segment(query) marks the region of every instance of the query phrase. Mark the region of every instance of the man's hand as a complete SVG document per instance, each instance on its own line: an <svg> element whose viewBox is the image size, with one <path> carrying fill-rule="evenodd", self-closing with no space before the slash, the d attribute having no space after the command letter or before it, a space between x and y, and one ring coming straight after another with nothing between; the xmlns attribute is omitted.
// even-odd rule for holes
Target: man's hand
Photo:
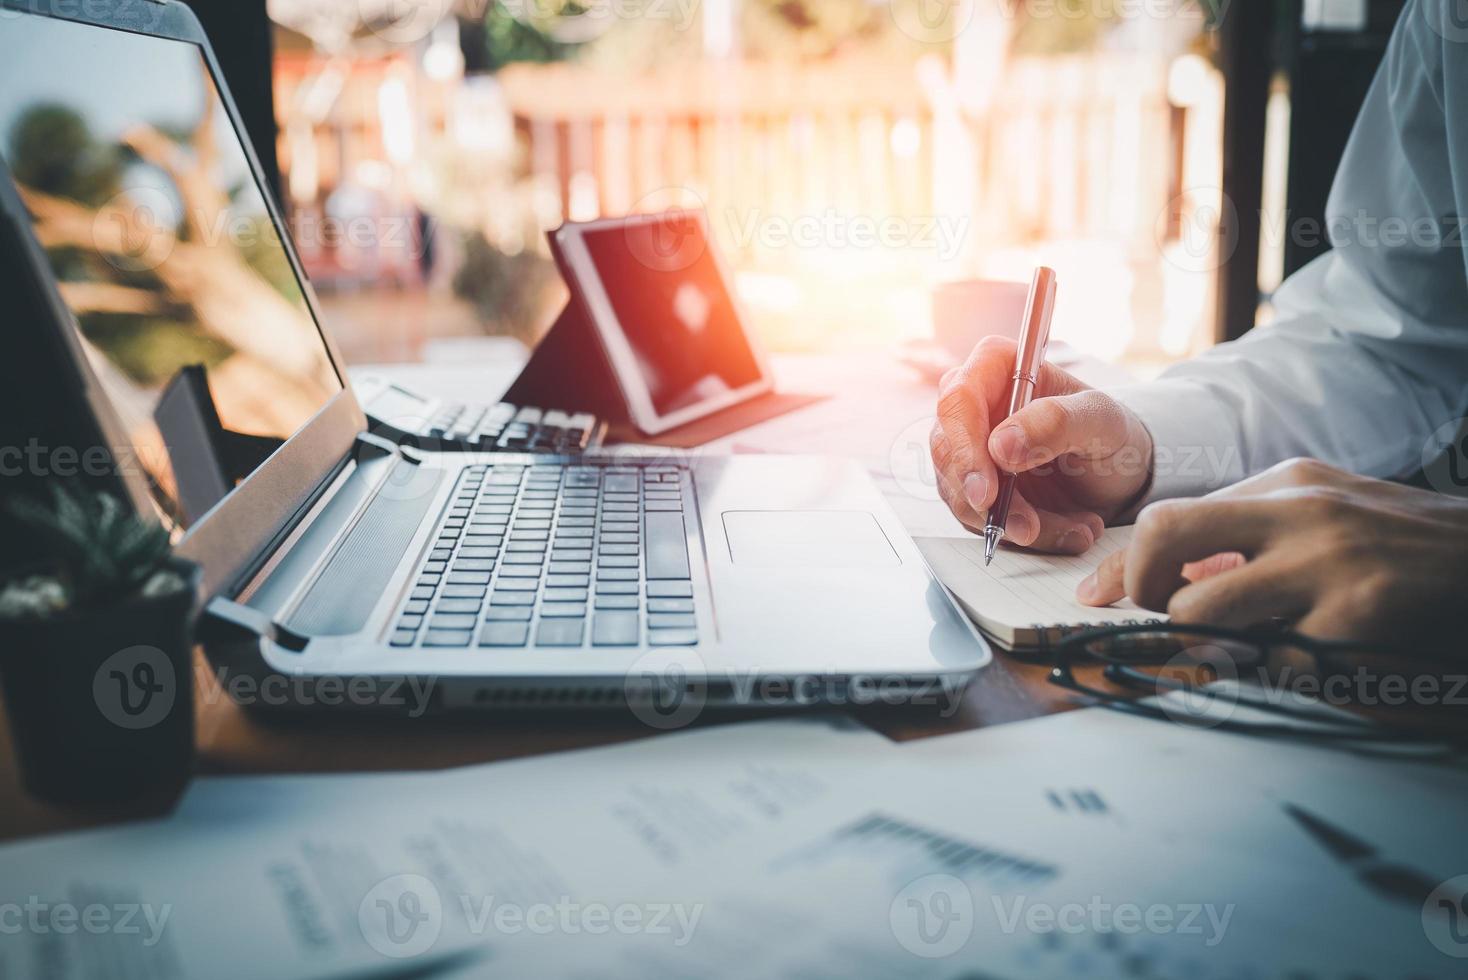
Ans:
<svg viewBox="0 0 1468 980"><path fill-rule="evenodd" d="M1422 490L1351 475L1313 460L1289 461L1237 485L1202 498L1159 502L1142 511L1130 549L1110 556L1077 590L1081 601L1106 606L1127 595L1144 608L1166 612L1178 622L1247 627L1281 617L1309 636L1403 645L1442 638L1460 623L1463 596L1468 593L1468 502Z"/></svg>
<svg viewBox="0 0 1468 980"><path fill-rule="evenodd" d="M1089 388L1070 375L1047 364L1040 373L1034 402L1006 421L1016 342L991 336L978 344L965 364L947 375L940 390L937 420L930 441L941 496L959 520L972 530L981 530L997 494L999 469L1020 475L1008 518L1005 538L1010 544L1071 555L1088 550L1108 523L1133 504L1150 483L1153 442L1142 421L1113 399Z"/></svg>

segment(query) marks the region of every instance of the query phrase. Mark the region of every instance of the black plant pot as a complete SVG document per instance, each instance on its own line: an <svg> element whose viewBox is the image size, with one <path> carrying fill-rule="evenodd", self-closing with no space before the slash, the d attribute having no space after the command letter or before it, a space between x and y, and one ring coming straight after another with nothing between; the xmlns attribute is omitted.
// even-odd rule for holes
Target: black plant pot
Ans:
<svg viewBox="0 0 1468 980"><path fill-rule="evenodd" d="M170 594L127 601L44 620L0 622L0 661L8 716L23 782L35 797L52 802L70 804L116 802L181 788L191 774L194 758L194 686L191 638L200 573L195 565L175 561L169 566L184 578L184 587Z"/></svg>

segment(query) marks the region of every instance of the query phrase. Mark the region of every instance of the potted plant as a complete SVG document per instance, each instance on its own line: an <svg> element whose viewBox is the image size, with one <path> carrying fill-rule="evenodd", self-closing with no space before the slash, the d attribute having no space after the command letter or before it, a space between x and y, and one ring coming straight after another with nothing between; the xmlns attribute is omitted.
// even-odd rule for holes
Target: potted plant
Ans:
<svg viewBox="0 0 1468 980"><path fill-rule="evenodd" d="M120 800L180 787L191 772L194 755L194 717L191 633L199 581L198 568L173 556L167 530L139 517L114 497L56 485L49 503L21 497L8 502L5 509L41 547L46 563L0 585L0 679L22 778L32 795L55 802L80 803Z"/></svg>

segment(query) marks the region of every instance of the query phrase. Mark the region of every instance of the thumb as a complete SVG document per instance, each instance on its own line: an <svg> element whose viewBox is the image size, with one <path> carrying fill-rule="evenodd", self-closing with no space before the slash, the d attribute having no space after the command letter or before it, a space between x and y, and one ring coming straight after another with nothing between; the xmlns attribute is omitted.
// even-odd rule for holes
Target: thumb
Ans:
<svg viewBox="0 0 1468 980"><path fill-rule="evenodd" d="M1025 472L1050 462L1064 454L1089 459L1105 459L1135 440L1138 421L1121 404L1102 392L1089 390L1078 393L1038 399L999 425L991 435L989 442L990 455L1001 467L1010 472Z"/></svg>

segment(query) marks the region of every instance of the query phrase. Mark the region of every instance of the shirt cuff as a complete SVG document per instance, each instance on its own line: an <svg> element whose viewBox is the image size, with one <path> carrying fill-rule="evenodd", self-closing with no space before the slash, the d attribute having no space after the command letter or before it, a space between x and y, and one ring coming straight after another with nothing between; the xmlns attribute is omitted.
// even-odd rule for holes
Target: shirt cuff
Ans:
<svg viewBox="0 0 1468 980"><path fill-rule="evenodd" d="M1205 386L1185 379L1166 379L1153 382L1106 389L1106 393L1136 414L1152 435L1154 450L1151 486L1133 511L1155 500L1202 495L1240 481L1245 473L1237 430Z"/></svg>

